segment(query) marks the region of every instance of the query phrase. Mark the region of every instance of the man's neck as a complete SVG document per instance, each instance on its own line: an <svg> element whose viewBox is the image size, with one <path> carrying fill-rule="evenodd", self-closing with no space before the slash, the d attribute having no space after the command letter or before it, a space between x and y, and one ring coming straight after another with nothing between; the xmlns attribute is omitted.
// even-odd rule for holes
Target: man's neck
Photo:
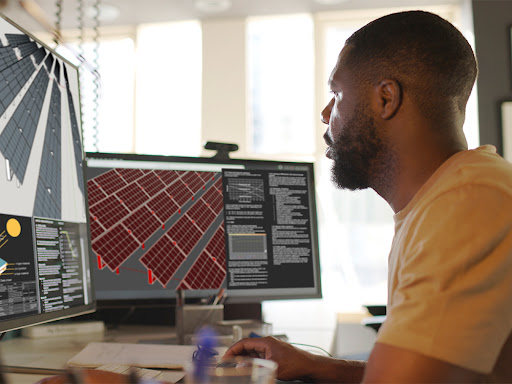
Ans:
<svg viewBox="0 0 512 384"><path fill-rule="evenodd" d="M404 209L422 187L443 163L456 153L467 149L468 148L461 144L442 151L437 151L434 153L425 150L423 154L420 148L410 153L410 156L405 156L399 161L399 165L393 184L389 183L387 188L375 189L388 203L395 213Z"/></svg>

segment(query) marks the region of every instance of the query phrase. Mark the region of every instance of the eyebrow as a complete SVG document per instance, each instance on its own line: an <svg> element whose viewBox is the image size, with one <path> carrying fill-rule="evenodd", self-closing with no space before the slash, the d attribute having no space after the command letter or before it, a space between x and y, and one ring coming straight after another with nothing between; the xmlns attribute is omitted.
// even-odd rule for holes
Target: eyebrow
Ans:
<svg viewBox="0 0 512 384"><path fill-rule="evenodd" d="M330 77L327 83L328 86L330 90L334 89L339 89L339 83L338 83L333 79Z"/></svg>

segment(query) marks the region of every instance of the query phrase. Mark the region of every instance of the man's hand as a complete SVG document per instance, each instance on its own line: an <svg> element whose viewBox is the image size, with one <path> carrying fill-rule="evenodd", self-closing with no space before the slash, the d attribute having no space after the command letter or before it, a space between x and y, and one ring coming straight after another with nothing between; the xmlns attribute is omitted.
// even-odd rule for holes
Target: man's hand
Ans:
<svg viewBox="0 0 512 384"><path fill-rule="evenodd" d="M313 378L315 363L318 357L275 338L271 337L265 337L263 338L249 338L243 339L231 346L223 357L225 359L240 356L246 356L271 360L275 361L278 365L277 378L283 380L292 380Z"/></svg>

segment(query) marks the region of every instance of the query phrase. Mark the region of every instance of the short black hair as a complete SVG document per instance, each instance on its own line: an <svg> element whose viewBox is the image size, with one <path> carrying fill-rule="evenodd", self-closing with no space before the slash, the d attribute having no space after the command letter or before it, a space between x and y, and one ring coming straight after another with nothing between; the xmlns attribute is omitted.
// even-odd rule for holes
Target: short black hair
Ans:
<svg viewBox="0 0 512 384"><path fill-rule="evenodd" d="M350 71L361 81L370 84L374 84L385 78L397 80L405 92L408 92L425 114L440 112L438 108L454 103L462 111L464 111L478 72L478 66L471 46L458 29L446 20L432 13L421 11L408 11L388 15L375 20L355 32L346 42L346 46L351 46L350 52L345 63Z"/></svg>

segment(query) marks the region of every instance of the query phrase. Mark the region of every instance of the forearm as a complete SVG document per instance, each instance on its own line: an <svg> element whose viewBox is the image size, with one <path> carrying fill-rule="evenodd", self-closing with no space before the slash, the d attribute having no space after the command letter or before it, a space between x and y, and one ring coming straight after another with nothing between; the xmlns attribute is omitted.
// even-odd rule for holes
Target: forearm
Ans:
<svg viewBox="0 0 512 384"><path fill-rule="evenodd" d="M278 363L277 378L284 381L298 380L321 383L357 383L361 382L365 371L366 362L362 361L351 361L336 359L328 357L316 355L272 337L266 337L262 338L249 338L243 339L231 346L223 357L230 358L237 356L249 356L272 360Z"/></svg>
<svg viewBox="0 0 512 384"><path fill-rule="evenodd" d="M310 367L311 371L307 375L307 379L311 380L316 383L360 383L363 377L366 365L366 361L358 361L337 359L321 356L314 356L314 362Z"/></svg>

